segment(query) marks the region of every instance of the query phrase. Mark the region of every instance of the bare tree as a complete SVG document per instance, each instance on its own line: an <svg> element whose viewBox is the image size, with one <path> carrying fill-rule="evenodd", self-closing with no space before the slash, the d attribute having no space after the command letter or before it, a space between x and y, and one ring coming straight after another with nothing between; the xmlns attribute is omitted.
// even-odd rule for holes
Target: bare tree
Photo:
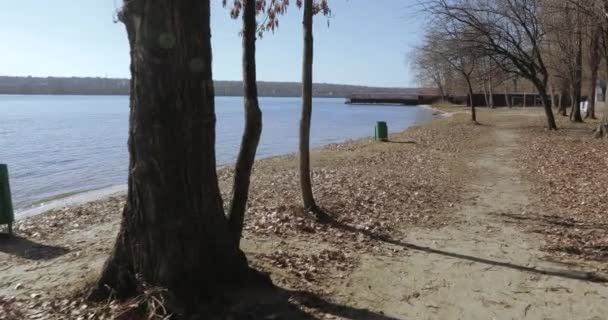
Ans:
<svg viewBox="0 0 608 320"><path fill-rule="evenodd" d="M429 0L424 3L425 10L443 25L447 34L464 32L472 33L466 40L469 46L480 48L500 66L505 71L522 77L530 81L536 88L541 99L546 114L547 128L552 129L557 129L550 102L547 92L547 88L549 75L542 54L545 38L544 30L539 17L539 0Z"/></svg>
<svg viewBox="0 0 608 320"><path fill-rule="evenodd" d="M450 86L453 79L453 70L448 62L447 64L444 58L430 50L426 49L423 47L417 47L410 54L409 64L415 75L418 82L424 86L435 86L441 96L442 100L446 100L450 94Z"/></svg>
<svg viewBox="0 0 608 320"><path fill-rule="evenodd" d="M310 166L310 134L312 111L313 81L313 53L314 49L313 32L313 18L315 14L320 12L325 15L329 15L330 11L327 0L320 0L317 2L314 0L300 0L296 3L303 6L303 36L304 34L302 73L302 109L300 123L299 161L300 167L300 182L303 204L305 209L317 213L319 213L312 191L312 182Z"/></svg>
<svg viewBox="0 0 608 320"><path fill-rule="evenodd" d="M233 4L231 15L234 19L238 17L242 8L242 17L243 21L242 38L243 55L242 59L245 125L239 153L236 161L231 201L228 213L230 231L234 237L233 242L238 248L242 233L250 182L250 178L262 130L262 113L259 106L256 73L255 43L258 26L256 19L257 13L263 10L265 6L259 6L256 0L236 0Z"/></svg>
<svg viewBox="0 0 608 320"><path fill-rule="evenodd" d="M431 30L426 34L423 45L418 49L424 54L435 57L435 60L443 61L446 64L456 73L460 75L467 85L467 91L469 98L469 104L471 108L471 120L477 124L477 121L473 86L475 73L478 66L478 61L481 57L478 50L475 48L467 46L467 41L463 38L469 35L468 33L445 33L435 30Z"/></svg>

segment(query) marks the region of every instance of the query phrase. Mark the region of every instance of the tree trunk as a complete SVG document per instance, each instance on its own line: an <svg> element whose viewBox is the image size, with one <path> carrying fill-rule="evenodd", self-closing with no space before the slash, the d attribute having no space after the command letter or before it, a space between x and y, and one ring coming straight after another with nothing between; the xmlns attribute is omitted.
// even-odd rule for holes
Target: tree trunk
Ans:
<svg viewBox="0 0 608 320"><path fill-rule="evenodd" d="M570 98L570 115L569 117L572 121L572 115L573 117L574 110L576 103L576 93L571 93ZM577 91L573 88L570 90L573 92ZM563 116L567 116L568 115L566 111Z"/></svg>
<svg viewBox="0 0 608 320"><path fill-rule="evenodd" d="M564 117L567 116L567 104L570 100L571 102L573 100L572 96L570 92L565 92L566 91L565 89L563 94L562 93L562 101L560 105L559 114ZM568 100L563 98L564 96L567 98L569 98L569 101Z"/></svg>
<svg viewBox="0 0 608 320"><path fill-rule="evenodd" d="M575 88L575 93L573 96L573 102L571 106L570 120L574 122L583 122L581 110L581 106L580 105L582 101L582 96L580 88L578 89Z"/></svg>
<svg viewBox="0 0 608 320"><path fill-rule="evenodd" d="M526 108L527 102L527 96L525 92L523 94L523 108Z"/></svg>
<svg viewBox="0 0 608 320"><path fill-rule="evenodd" d="M554 109L556 107L555 96L555 89L552 83L550 86L550 92L551 98L550 96L551 105Z"/></svg>
<svg viewBox="0 0 608 320"><path fill-rule="evenodd" d="M303 53L302 98L302 110L300 124L299 160L300 164L300 183L304 208L308 210L316 210L316 205L312 190L311 174L310 167L310 157L309 146L312 108L313 70L313 0L304 0L303 27L304 38Z"/></svg>
<svg viewBox="0 0 608 320"><path fill-rule="evenodd" d="M486 80L484 79L482 83L482 88L484 96L485 105L486 107L490 107L490 103L489 96L486 84L487 84Z"/></svg>
<svg viewBox="0 0 608 320"><path fill-rule="evenodd" d="M476 110L474 102L473 94L473 90L471 82L469 78L467 76L466 80L468 87L469 95L469 99L471 110L471 120L476 123L477 123L476 116Z"/></svg>
<svg viewBox="0 0 608 320"><path fill-rule="evenodd" d="M432 76L433 81L437 87L441 96L442 101L445 101L446 99L446 92L442 79L443 79L441 75L437 72L438 73L435 73L433 77Z"/></svg>
<svg viewBox="0 0 608 320"><path fill-rule="evenodd" d="M259 107L256 74L256 66L255 49L257 27L256 16L256 6L255 1L245 1L243 9L243 32L242 37L243 55L242 59L243 77L244 101L245 126L240 149L235 167L235 172L232 193L232 199L229 211L229 223L234 245L238 249L243 227L251 175L253 165L262 130L262 113Z"/></svg>
<svg viewBox="0 0 608 320"><path fill-rule="evenodd" d="M505 101L506 107L507 105L510 109L511 107L511 101L509 99L508 88L506 82L504 88Z"/></svg>
<svg viewBox="0 0 608 320"><path fill-rule="evenodd" d="M210 11L208 0L183 0L169 3L161 0L126 0L120 18L126 26L131 52L131 82L129 148L130 157L127 199L117 240L111 255L105 264L100 278L90 295L90 299L99 300L114 295L120 299L135 295L147 286L166 288L183 301L193 302L213 295L226 284L244 274L247 267L245 258L232 244L228 221L224 213L216 172L214 92L211 72Z"/></svg>
<svg viewBox="0 0 608 320"><path fill-rule="evenodd" d="M489 107L493 109L495 107L494 104L493 93L494 95L493 83L491 78L489 78L488 83L488 87L489 103L490 103Z"/></svg>
<svg viewBox="0 0 608 320"><path fill-rule="evenodd" d="M440 92L442 101L446 101L446 97L447 95L445 91L444 86L441 82L442 81L438 81L437 84L438 88Z"/></svg>
<svg viewBox="0 0 608 320"><path fill-rule="evenodd" d="M581 112L580 105L582 101L582 93L581 95L582 87L582 32L580 24L580 17L578 13L581 10L577 10L577 46L576 59L575 63L576 65L574 83L574 100L571 113L570 119L575 122L583 122Z"/></svg>
<svg viewBox="0 0 608 320"><path fill-rule="evenodd" d="M557 130L557 126L555 120L548 96L546 90L546 83L533 83L537 89L541 99L546 116L547 124L547 128L550 130Z"/></svg>
<svg viewBox="0 0 608 320"><path fill-rule="evenodd" d="M596 97L596 92L599 68L601 60L600 59L600 38L601 28L597 28L592 31L594 33L591 35L590 56L589 63L590 71L591 75L590 76L591 83L589 89L590 95L588 99L588 105L587 112L585 116L587 118L596 119L595 111Z"/></svg>

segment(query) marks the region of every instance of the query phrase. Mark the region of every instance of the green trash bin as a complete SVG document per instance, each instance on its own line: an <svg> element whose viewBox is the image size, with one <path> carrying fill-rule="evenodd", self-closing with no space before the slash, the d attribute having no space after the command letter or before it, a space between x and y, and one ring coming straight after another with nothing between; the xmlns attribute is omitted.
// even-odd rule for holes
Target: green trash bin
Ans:
<svg viewBox="0 0 608 320"><path fill-rule="evenodd" d="M375 130L375 140L378 141L388 141L388 130L387 123L383 121L379 121L376 123Z"/></svg>
<svg viewBox="0 0 608 320"><path fill-rule="evenodd" d="M0 225L8 224L8 232L12 234L12 225L14 221L14 215L10 189L9 182L8 168L6 164L0 164Z"/></svg>

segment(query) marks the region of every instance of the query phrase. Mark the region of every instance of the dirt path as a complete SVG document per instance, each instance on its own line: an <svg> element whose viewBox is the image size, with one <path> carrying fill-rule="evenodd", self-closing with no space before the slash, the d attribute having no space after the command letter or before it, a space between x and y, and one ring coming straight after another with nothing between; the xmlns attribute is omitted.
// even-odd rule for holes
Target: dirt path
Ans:
<svg viewBox="0 0 608 320"><path fill-rule="evenodd" d="M459 222L441 229L410 232L407 238L393 244L401 253L391 257L363 256L360 267L354 272L340 291L345 304L380 311L390 319L606 319L608 312L608 285L592 281L594 275L580 271L585 267L547 261L539 250L542 240L505 223L502 214L529 215L529 184L521 175L513 160L513 152L517 146L518 132L507 128L496 128L491 134L480 139L493 139L492 147L483 150L470 161L470 171L474 177L468 191L471 198L457 212Z"/></svg>

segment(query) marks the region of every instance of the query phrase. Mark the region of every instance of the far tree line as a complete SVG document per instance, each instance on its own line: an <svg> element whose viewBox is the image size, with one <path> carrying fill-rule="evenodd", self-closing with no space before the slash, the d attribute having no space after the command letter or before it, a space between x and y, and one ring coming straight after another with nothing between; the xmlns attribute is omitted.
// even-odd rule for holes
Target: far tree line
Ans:
<svg viewBox="0 0 608 320"><path fill-rule="evenodd" d="M545 111L547 128L557 129L552 106L561 116L569 116L573 122L583 122L585 118L596 118L595 104L596 88L599 78L608 78L608 1L604 0L430 0L421 2L421 7L431 18L426 28L422 44L413 50L411 65L422 83L435 86L443 97L462 93L469 96L473 121L477 121L475 113L475 104L472 98L475 92L483 92L487 106L493 107L492 98L497 94L531 90L538 95ZM582 115L580 105L585 98L588 102L587 112ZM606 126L605 121L598 129Z"/></svg>
<svg viewBox="0 0 608 320"><path fill-rule="evenodd" d="M130 79L95 77L34 77L0 76L0 94L17 94L26 95L30 94L47 95L129 95ZM415 95L417 92L415 88L390 88L324 83L313 83L313 96L318 97L346 97L353 94L392 94L396 95L409 94ZM270 97L301 97L301 82L286 82L258 81L259 96ZM242 81L214 80L214 89L217 96L243 96Z"/></svg>

